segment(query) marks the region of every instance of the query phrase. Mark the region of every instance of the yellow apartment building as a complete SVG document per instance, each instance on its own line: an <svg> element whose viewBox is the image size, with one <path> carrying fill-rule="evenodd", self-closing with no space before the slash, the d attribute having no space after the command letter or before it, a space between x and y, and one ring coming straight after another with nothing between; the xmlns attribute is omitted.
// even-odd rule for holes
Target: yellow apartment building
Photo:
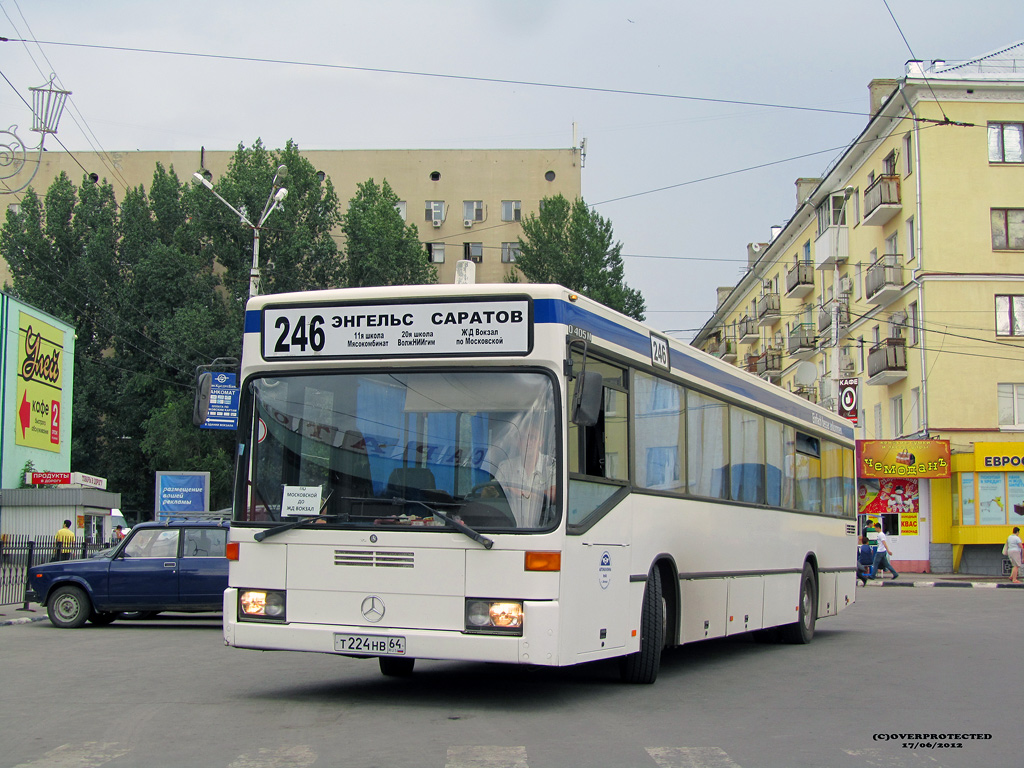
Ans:
<svg viewBox="0 0 1024 768"><path fill-rule="evenodd" d="M571 200L581 196L583 158L579 148L560 149L442 150L313 150L300 153L332 181L342 207L356 194L357 185L372 177L379 185L385 178L401 200L399 210L406 222L416 223L427 259L437 267L439 283L454 283L457 261L464 258L476 262L477 282L502 282L515 260L522 219L539 210L540 199L560 194ZM196 172L204 173L214 184L227 169L234 151L209 151L201 148L194 151L80 152L44 152L32 186L41 197L62 170L78 186L88 177L110 181L119 200L127 187L150 186L157 162L174 171L185 182ZM20 174L6 180L7 189L18 189L34 170L35 162L26 163ZM5 263L0 262L0 285L10 277ZM16 205L18 196L5 195L7 205Z"/></svg>
<svg viewBox="0 0 1024 768"><path fill-rule="evenodd" d="M861 133L821 179L797 179L796 210L785 226L773 228L769 241L748 245L748 270L736 285L718 289L718 307L692 343L781 386L847 415L857 423L859 518L881 521L893 545L895 569L918 572L963 572L1002 575L1008 562L1000 551L1013 526L1024 525L1024 45L1022 41L966 62L909 62L902 78L873 81L869 86L871 115ZM861 457L880 447L897 457L880 476ZM940 457L928 471L913 468L922 454Z"/></svg>

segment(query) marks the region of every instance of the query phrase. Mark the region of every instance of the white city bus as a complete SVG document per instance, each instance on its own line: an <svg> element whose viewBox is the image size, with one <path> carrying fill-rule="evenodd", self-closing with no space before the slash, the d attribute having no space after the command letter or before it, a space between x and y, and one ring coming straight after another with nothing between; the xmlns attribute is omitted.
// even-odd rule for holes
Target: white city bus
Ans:
<svg viewBox="0 0 1024 768"><path fill-rule="evenodd" d="M223 601L226 644L249 649L307 651L376 658L384 675L409 675L417 658L562 666L619 656L626 681L654 682L663 648L755 630L800 644L811 641L817 617L833 615L855 599L853 427L836 415L560 286L508 284L370 288L259 296L247 304L242 364L237 477L229 548L230 584Z"/></svg>

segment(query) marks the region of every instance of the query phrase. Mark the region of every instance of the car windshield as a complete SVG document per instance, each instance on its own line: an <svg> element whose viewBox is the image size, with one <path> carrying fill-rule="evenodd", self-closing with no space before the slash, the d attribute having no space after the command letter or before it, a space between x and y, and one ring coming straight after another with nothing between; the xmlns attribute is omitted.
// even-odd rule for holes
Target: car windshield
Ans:
<svg viewBox="0 0 1024 768"><path fill-rule="evenodd" d="M254 379L247 385L255 424L248 457L243 447L243 496L236 508L236 520L266 522L297 520L307 515L315 522L343 527L390 526L425 528L448 525L434 509L477 529L547 529L557 521L555 500L557 423L552 378L540 372L470 372L326 374Z"/></svg>

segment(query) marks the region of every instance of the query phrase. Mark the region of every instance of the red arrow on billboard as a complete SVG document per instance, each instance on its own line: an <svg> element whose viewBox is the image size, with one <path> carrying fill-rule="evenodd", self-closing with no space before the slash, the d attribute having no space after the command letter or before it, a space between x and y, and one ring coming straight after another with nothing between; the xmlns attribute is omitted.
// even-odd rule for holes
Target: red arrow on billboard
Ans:
<svg viewBox="0 0 1024 768"><path fill-rule="evenodd" d="M31 415L31 409L30 405L27 401L27 391L23 395L23 400L18 411L20 423L24 439L25 433L30 423Z"/></svg>

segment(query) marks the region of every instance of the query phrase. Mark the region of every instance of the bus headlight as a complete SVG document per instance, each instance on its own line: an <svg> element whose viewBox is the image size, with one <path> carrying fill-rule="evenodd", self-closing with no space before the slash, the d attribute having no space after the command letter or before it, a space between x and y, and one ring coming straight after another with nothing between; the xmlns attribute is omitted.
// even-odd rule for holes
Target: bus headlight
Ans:
<svg viewBox="0 0 1024 768"><path fill-rule="evenodd" d="M523 606L521 601L505 600L495 600L467 599L466 604L465 626L467 632L518 635L522 635L523 623Z"/></svg>
<svg viewBox="0 0 1024 768"><path fill-rule="evenodd" d="M239 618L244 619L274 621L284 622L286 618L286 606L285 595L284 591L258 590L239 590Z"/></svg>

